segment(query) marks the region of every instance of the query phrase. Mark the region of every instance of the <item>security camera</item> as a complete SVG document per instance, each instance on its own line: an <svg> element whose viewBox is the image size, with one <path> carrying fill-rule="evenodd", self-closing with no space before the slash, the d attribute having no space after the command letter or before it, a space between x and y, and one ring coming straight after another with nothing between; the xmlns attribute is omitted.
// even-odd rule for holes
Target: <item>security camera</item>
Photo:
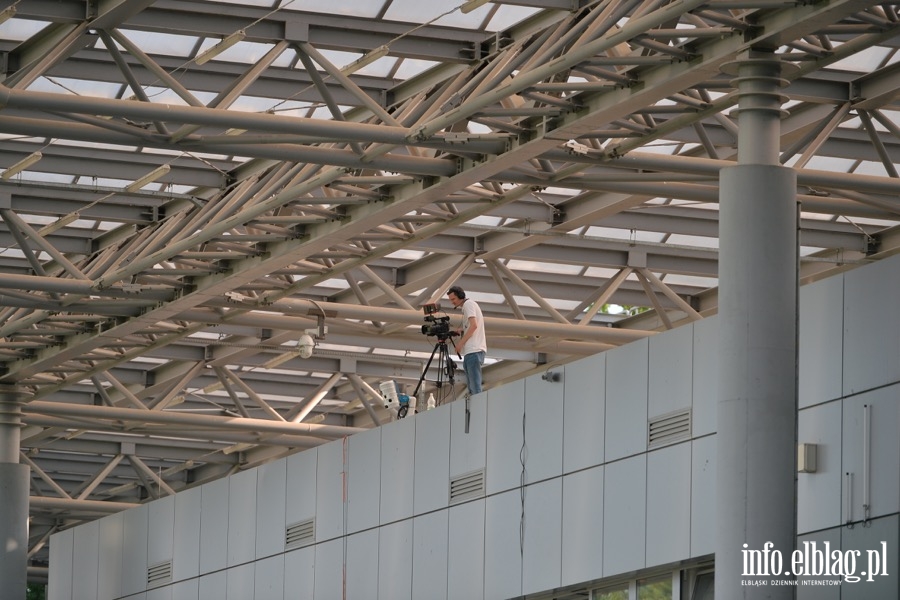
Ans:
<svg viewBox="0 0 900 600"><path fill-rule="evenodd" d="M305 334L298 339L298 351L300 357L306 359L311 357L315 346L312 336Z"/></svg>

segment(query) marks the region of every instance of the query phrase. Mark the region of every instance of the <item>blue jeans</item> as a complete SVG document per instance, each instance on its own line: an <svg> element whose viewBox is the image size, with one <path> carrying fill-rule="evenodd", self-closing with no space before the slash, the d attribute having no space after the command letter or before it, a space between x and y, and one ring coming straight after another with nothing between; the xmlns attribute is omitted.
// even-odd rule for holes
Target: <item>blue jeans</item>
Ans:
<svg viewBox="0 0 900 600"><path fill-rule="evenodd" d="M464 355L463 360L463 368L466 375L468 389L470 396L482 392L482 367L484 360L485 352L475 352Z"/></svg>

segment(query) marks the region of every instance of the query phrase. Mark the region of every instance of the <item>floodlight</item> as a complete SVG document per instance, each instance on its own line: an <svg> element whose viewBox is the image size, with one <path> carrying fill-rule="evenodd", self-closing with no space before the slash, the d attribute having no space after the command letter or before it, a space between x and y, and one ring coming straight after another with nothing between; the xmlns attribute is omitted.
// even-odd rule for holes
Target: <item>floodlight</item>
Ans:
<svg viewBox="0 0 900 600"><path fill-rule="evenodd" d="M22 160L6 169L0 176L3 180L6 180L21 172L41 160L42 156L42 152L35 152Z"/></svg>
<svg viewBox="0 0 900 600"><path fill-rule="evenodd" d="M246 37L245 31L239 30L225 38L217 44L206 50L194 59L195 64L200 65L204 64L221 53L235 45Z"/></svg>

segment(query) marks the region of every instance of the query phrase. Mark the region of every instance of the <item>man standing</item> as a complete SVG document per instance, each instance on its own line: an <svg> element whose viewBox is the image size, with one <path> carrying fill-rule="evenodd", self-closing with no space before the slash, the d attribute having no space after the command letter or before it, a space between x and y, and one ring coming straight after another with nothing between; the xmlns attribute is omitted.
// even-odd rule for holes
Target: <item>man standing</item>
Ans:
<svg viewBox="0 0 900 600"><path fill-rule="evenodd" d="M469 395L473 395L482 392L482 367L486 351L486 338L482 311L476 302L467 298L463 289L458 286L452 286L447 292L449 300L455 308L462 307L463 315L463 326L462 335L456 343L457 351L462 357L464 370L466 374Z"/></svg>

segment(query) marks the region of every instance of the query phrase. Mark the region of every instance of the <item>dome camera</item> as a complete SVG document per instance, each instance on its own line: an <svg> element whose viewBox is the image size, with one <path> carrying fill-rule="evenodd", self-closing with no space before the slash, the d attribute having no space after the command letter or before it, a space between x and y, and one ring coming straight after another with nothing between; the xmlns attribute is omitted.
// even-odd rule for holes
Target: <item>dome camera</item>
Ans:
<svg viewBox="0 0 900 600"><path fill-rule="evenodd" d="M311 358L315 345L313 338L308 334L303 334L298 341L298 350L300 358Z"/></svg>

